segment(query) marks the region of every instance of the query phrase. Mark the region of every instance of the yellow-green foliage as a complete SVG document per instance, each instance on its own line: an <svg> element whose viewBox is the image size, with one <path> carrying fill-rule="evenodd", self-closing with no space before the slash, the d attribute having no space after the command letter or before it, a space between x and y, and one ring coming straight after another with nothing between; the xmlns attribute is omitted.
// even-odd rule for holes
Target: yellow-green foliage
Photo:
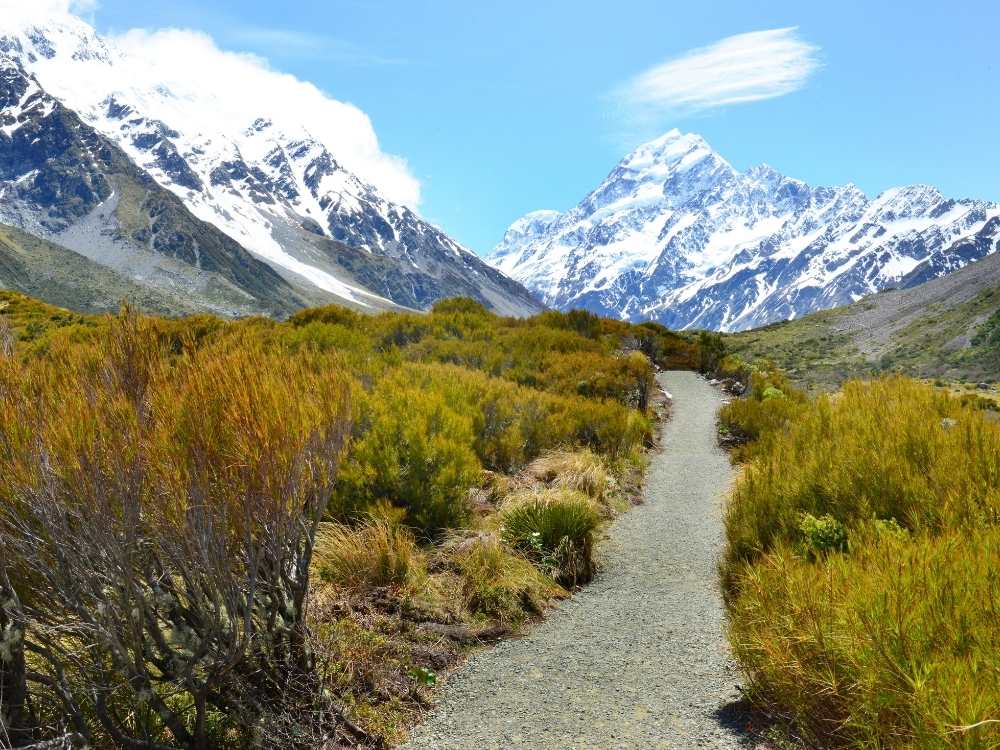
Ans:
<svg viewBox="0 0 1000 750"><path fill-rule="evenodd" d="M15 294L0 292L0 343L5 351L13 332L15 356L0 356L0 508L13 508L20 498L58 497L87 511L87 522L105 519L138 545L136 556L113 534L92 549L116 551L89 566L113 584L123 577L98 570L107 560L130 566L167 537L174 559L205 576L236 576L219 597L232 597L244 578L276 640L293 632L282 624L289 617L301 626L315 523L297 518L307 509L324 511L327 525L318 542L314 567L330 582L324 589L361 599L365 588L403 585L413 604L439 588L459 621L471 613L515 624L562 591L545 572L571 583L590 577L592 536L609 493L608 467L628 466L652 438L648 400L655 364L693 367L700 359L697 342L654 325L635 326L581 312L544 314L527 319L499 318L469 299L444 301L427 314L397 313L363 316L336 306L303 311L282 322L261 318L227 321L207 315L178 319L75 315ZM535 508L541 543L519 554L494 535L447 546L444 570L426 571L421 544L449 537L452 530L491 523L473 517L470 496L483 497L483 470L526 477L522 470L545 453L556 466L549 498ZM137 717L132 731L161 741L167 736L156 709L134 713L141 676L113 672L107 654L94 653L115 715ZM246 659L269 657L254 635L240 640L245 620L214 608L219 624L199 614L198 622L246 648ZM226 707L200 706L181 693L183 724L231 729ZM16 567L0 536L0 566L22 590L22 602L33 603L29 580L54 566ZM254 588L265 574L299 586L293 596ZM122 617L107 609L96 621L129 627L132 609L123 604ZM81 544L89 539L66 529L41 541L55 549L63 535ZM308 645L300 639L274 649L289 659ZM186 571L175 578L202 592L212 587ZM72 624L52 642L74 649ZM70 514L53 513L45 519L83 528ZM158 667L147 671L170 687L181 684ZM103 583L89 587L95 596L112 596L114 587ZM200 663L189 672L214 681L215 673ZM299 717L326 715L311 705L292 712ZM79 624L91 616L81 608L71 613ZM58 600L87 608L79 596ZM130 664L143 665L140 647ZM339 450L350 425L348 445Z"/></svg>
<svg viewBox="0 0 1000 750"><path fill-rule="evenodd" d="M339 585L358 588L373 586L405 585L418 580L425 572L423 559L409 530L384 520L371 520L354 527L333 523L323 523L317 535L314 553L314 564L323 580Z"/></svg>
<svg viewBox="0 0 1000 750"><path fill-rule="evenodd" d="M723 570L734 651L751 679L754 696L775 713L790 719L815 742L848 747L996 747L1000 742L1000 725L991 722L1000 712L1000 623L997 617L1000 570L1000 427L978 411L930 387L899 376L867 383L849 382L841 393L801 404L794 421L770 427L734 492L726 517L728 545Z"/></svg>
<svg viewBox="0 0 1000 750"><path fill-rule="evenodd" d="M467 491L479 481L481 469L473 449L472 420L464 412L452 407L441 394L391 377L380 383L365 399L362 430L351 451L350 459L342 468L331 509L336 515L353 515L383 501L406 508L408 521L432 537L446 529L462 526L469 516Z"/></svg>
<svg viewBox="0 0 1000 750"><path fill-rule="evenodd" d="M5 598L4 607L15 606L33 668L66 680L50 691L45 682L32 685L32 706L42 722L57 726L69 711L79 716L75 728L90 735L94 746L114 747L116 731L144 737L159 746L171 735L186 746L207 746L206 736L220 722L233 737L250 731L240 697L251 681L264 702L280 705L280 695L265 686L288 675L264 649L283 650L289 663L298 657L292 634L301 633L312 527L322 515L348 429L347 379L331 358L307 353L292 359L252 338L175 353L152 322L127 314L104 323L103 335L85 342L52 341L46 356L0 356L0 567L4 587L12 581L18 600ZM107 717L129 715L128 723Z"/></svg>
<svg viewBox="0 0 1000 750"><path fill-rule="evenodd" d="M862 748L991 748L1000 746L1000 727L994 722L1000 711L1000 533L996 527L971 531L950 530L938 536L920 534L915 537L867 530L861 539L856 528L850 554L833 554L820 563L811 563L783 544L741 575L740 592L730 608L731 638L736 656L750 676L753 694L818 744Z"/></svg>
<svg viewBox="0 0 1000 750"><path fill-rule="evenodd" d="M867 383L850 381L836 397L821 396L803 408L794 423L774 433L766 452L751 464L736 489L726 517L731 559L747 560L770 548L777 539L797 540L803 512L818 517L829 514L849 528L856 520L895 519L903 528L937 530L965 525L973 527L994 522L1000 509L1000 428L978 412L927 386L905 378L893 377Z"/></svg>
<svg viewBox="0 0 1000 750"><path fill-rule="evenodd" d="M752 369L733 359L728 358L722 362L726 368L733 368L732 376L745 375L749 370L748 389L745 397L732 400L719 411L719 420L722 430L744 442L734 453L735 460L744 460L750 457L754 451L765 449L765 443L780 433L795 421L807 402L805 394L793 386L782 372L767 364Z"/></svg>

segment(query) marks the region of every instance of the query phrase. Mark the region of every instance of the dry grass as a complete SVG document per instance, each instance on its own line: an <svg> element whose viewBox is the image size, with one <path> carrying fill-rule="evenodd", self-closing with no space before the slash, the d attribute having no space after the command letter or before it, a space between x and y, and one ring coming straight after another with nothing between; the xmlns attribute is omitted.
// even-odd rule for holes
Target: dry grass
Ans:
<svg viewBox="0 0 1000 750"><path fill-rule="evenodd" d="M529 464L528 473L543 482L554 486L583 492L597 502L605 503L611 480L603 460L588 449L577 451L558 450L547 453Z"/></svg>
<svg viewBox="0 0 1000 750"><path fill-rule="evenodd" d="M355 527L334 523L323 523L317 535L314 556L314 566L324 581L352 588L375 587L418 583L426 574L425 560L409 530L385 520L370 520Z"/></svg>
<svg viewBox="0 0 1000 750"><path fill-rule="evenodd" d="M950 531L940 536L919 535L915 538L868 529L860 539L858 529L850 555L835 554L816 565L783 545L745 573L731 612L731 635L736 656L751 676L753 694L817 744L857 748L994 748L1000 741L1000 692L1000 533L994 528L972 532Z"/></svg>
<svg viewBox="0 0 1000 750"><path fill-rule="evenodd" d="M483 533L468 537L455 537L445 547L445 553L462 578L465 604L471 612L493 618L506 625L519 626L528 614L539 614L551 599L564 596L565 592L524 557L511 551L496 534Z"/></svg>

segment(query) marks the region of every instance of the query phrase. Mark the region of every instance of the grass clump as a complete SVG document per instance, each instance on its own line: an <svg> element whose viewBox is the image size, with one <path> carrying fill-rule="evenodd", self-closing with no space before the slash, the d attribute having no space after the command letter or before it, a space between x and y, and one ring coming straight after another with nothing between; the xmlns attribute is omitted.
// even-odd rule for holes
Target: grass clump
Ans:
<svg viewBox="0 0 1000 750"><path fill-rule="evenodd" d="M556 488L546 488L517 493L508 498L500 509L498 521L504 541L537 561L550 571L554 578L565 585L573 585L589 581L595 571L593 552L594 537L602 518L599 506L585 494L576 490Z"/></svg>
<svg viewBox="0 0 1000 750"><path fill-rule="evenodd" d="M979 411L929 386L899 376L868 382L851 382L838 394L800 402L795 420L773 424L764 432L732 496L725 518L728 545L722 568L733 650L749 678L752 697L773 715L788 721L813 745L858 748L995 748L1000 742L1000 632L998 613L1000 566L1000 427Z"/></svg>
<svg viewBox="0 0 1000 750"><path fill-rule="evenodd" d="M425 573L424 561L411 532L385 520L370 520L356 527L333 523L322 524L316 538L314 560L321 577L325 581L354 588L389 586L403 586L418 579Z"/></svg>
<svg viewBox="0 0 1000 750"><path fill-rule="evenodd" d="M540 481L561 488L579 491L598 502L604 503L611 483L611 478L603 460L587 448L580 451L558 450L547 453L531 463L528 468L528 472Z"/></svg>
<svg viewBox="0 0 1000 750"><path fill-rule="evenodd" d="M457 538L446 546L446 555L462 576L465 604L472 612L496 619L506 625L517 625L523 622L526 613L540 613L548 601L555 597L563 596L564 592L524 557L515 553L495 534L481 534L468 538Z"/></svg>

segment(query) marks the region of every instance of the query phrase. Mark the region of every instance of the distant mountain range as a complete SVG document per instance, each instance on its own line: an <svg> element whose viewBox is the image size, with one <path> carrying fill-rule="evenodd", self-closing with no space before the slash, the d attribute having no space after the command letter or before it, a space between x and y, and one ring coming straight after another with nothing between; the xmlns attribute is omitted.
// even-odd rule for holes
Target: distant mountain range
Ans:
<svg viewBox="0 0 1000 750"><path fill-rule="evenodd" d="M316 135L280 104L262 97L245 123L214 115L208 98L179 95L166 84L128 75L136 60L77 17L62 15L38 25L0 18L0 283L72 307L106 310L126 295L157 311L285 315L304 306L336 302L366 311L427 307L443 297L470 296L503 314L527 315L548 307L581 308L630 320L653 319L672 327L741 330L848 303L887 288L916 286L995 252L1000 244L1000 205L986 201L946 199L931 186L893 188L872 199L852 185L817 189L765 166L738 172L697 135L673 131L631 152L578 206L564 213L538 210L513 223L486 262L343 165L334 137Z"/></svg>
<svg viewBox="0 0 1000 750"><path fill-rule="evenodd" d="M674 130L628 154L595 190L568 212L535 211L513 223L487 260L534 292L548 305L561 309L582 308L629 320L653 319L671 327L741 330L852 302L882 289L910 287L947 274L996 251L1000 245L1000 204L985 201L945 199L935 188L921 185L890 189L871 200L854 185L817 189L764 165L740 173L699 137Z"/></svg>
<svg viewBox="0 0 1000 750"><path fill-rule="evenodd" d="M280 316L305 305L336 302L371 311L398 307L425 308L441 297L469 296L504 314L523 315L542 309L532 295L403 205L394 203L335 159L337 145L312 136L305 127L289 126L289 114L262 100L259 114L236 129L199 101L173 94L168 85L123 84L134 61L78 18L63 15L39 26L0 19L0 223L23 251L28 235L49 248L47 253L17 253L18 274L5 276L0 263L0 284L35 289L52 274L51 259L57 255L81 272L59 276L62 299L101 300L91 286L115 278L114 289L143 289L162 308L207 310L223 314L265 313Z"/></svg>

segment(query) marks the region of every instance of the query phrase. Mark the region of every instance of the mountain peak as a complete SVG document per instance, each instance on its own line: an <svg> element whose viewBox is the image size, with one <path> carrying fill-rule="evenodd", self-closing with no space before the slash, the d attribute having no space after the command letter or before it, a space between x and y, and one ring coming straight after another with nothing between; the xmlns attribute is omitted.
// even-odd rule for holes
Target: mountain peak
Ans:
<svg viewBox="0 0 1000 750"><path fill-rule="evenodd" d="M852 183L841 187L812 187L763 163L738 173L699 136L674 129L630 152L602 183L570 211L553 220L516 222L490 257L503 270L535 291L546 304L560 309L585 308L597 313L636 320L653 319L672 327L735 330L763 324L846 303L904 280L931 278L1000 249L1000 244L986 229L1000 219L1000 204L947 201L933 187L918 185L890 190L871 200Z"/></svg>
<svg viewBox="0 0 1000 750"><path fill-rule="evenodd" d="M683 133L676 128L655 139L641 145L628 154L621 162L621 166L637 171L660 167L674 170L690 166L705 159L712 159L725 163L701 136L693 133Z"/></svg>
<svg viewBox="0 0 1000 750"><path fill-rule="evenodd" d="M103 222L99 238L112 238L119 229L118 202L130 198L112 190L117 172L94 168L99 189L84 216L72 201L81 188L54 169L66 159L86 159L67 152L71 138L30 139L57 105L76 119L72 132L80 137L79 154L114 155L113 166L162 191L156 193L172 213L244 259L250 256L279 281L305 291L284 312L305 301L341 301L360 308L425 307L445 296L472 296L503 314L526 314L540 308L524 288L504 276L406 207L416 194L395 166L387 169L367 120L310 86L290 87L288 78L240 59L239 75L256 76L253 96L227 85L231 76L191 74L192 66L159 63L132 40L104 39L87 23L70 15L38 15L27 13L0 17L0 103L0 162L0 224L5 214L21 226L54 233L90 220ZM59 198L58 228L36 191L30 195L25 184L36 179ZM166 232L153 238L152 252L177 255L179 238ZM215 262L203 251L177 261L194 264ZM88 247L103 258L121 255L120 247ZM211 60L228 54L207 46L201 53ZM132 264L145 261L122 260L123 271L134 276ZM11 195L25 197L12 208ZM58 121L45 132L57 133ZM147 243L146 233L134 241Z"/></svg>

